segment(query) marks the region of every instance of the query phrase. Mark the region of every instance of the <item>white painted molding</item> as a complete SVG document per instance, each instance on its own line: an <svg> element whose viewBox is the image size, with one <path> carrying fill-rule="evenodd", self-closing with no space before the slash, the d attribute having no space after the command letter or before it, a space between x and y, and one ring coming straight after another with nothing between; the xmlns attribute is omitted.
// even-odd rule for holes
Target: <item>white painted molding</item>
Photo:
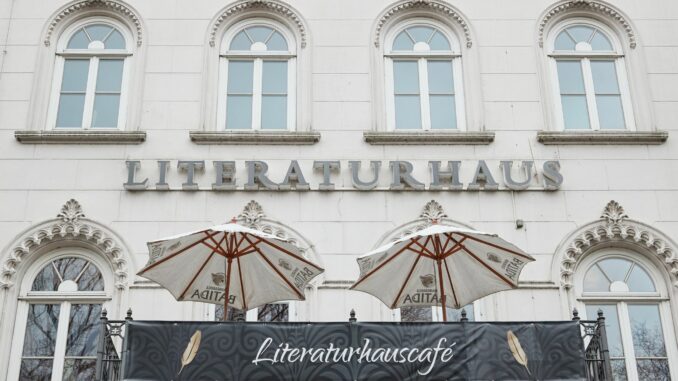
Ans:
<svg viewBox="0 0 678 381"><path fill-rule="evenodd" d="M214 47L216 43L217 33L222 23L228 18L241 13L252 10L262 10L274 12L289 20L297 27L300 39L300 43L302 48L306 47L307 34L306 32L307 28L301 17L296 11L286 4L282 2L274 0L244 0L235 3L224 10L216 19L210 28L209 41L210 46Z"/></svg>
<svg viewBox="0 0 678 381"><path fill-rule="evenodd" d="M558 15L577 10L584 10L598 13L613 21L618 23L626 33L627 37L629 41L629 45L632 49L636 47L636 35L630 23L622 13L611 5L600 1L586 0L569 0L558 3L547 11L539 24L538 31L538 45L543 48L544 40L544 36L546 28L551 19Z"/></svg>
<svg viewBox="0 0 678 381"><path fill-rule="evenodd" d="M494 141L495 133L484 131L472 131L468 132L464 131L456 131L442 132L429 130L427 131L410 131L406 132L392 131L367 131L363 133L364 141L369 144L374 145L488 145Z"/></svg>
<svg viewBox="0 0 678 381"><path fill-rule="evenodd" d="M317 143L320 139L320 133L311 131L255 131L248 130L244 131L189 131L191 141L196 144L209 145L311 145Z"/></svg>
<svg viewBox="0 0 678 381"><path fill-rule="evenodd" d="M537 131L537 141L545 145L659 145L665 143L669 135L668 131L600 131Z"/></svg>
<svg viewBox="0 0 678 381"><path fill-rule="evenodd" d="M83 130L74 131L38 130L20 130L15 132L15 139L19 142L25 144L142 144L146 139L146 131L105 131Z"/></svg>
<svg viewBox="0 0 678 381"><path fill-rule="evenodd" d="M141 19L132 9L120 1L114 0L83 0L72 3L64 8L53 18L48 27L44 39L44 46L50 46L53 33L59 23L66 19L73 14L85 10L99 10L101 9L113 12L130 21L134 27L136 32L136 42L137 46L141 46L143 39L143 33Z"/></svg>
<svg viewBox="0 0 678 381"><path fill-rule="evenodd" d="M622 206L613 200L607 204L602 213L600 219L579 229L566 240L560 247L564 248L560 254L560 285L566 289L571 289L574 283L573 276L578 264L586 254L605 244L627 244L644 249L665 264L668 270L674 286L678 288L678 263L675 246L667 236L655 229L643 223L629 219Z"/></svg>
<svg viewBox="0 0 678 381"><path fill-rule="evenodd" d="M71 199L65 203L56 218L35 226L23 233L10 249L2 264L0 271L0 288L7 289L13 286L16 281L15 277L17 272L28 257L32 255L49 244L58 242L69 243L83 243L101 253L110 263L114 271L115 287L122 290L126 288L128 276L128 267L129 261L126 256L126 252L123 245L115 235L106 228L99 224L86 218L78 201Z"/></svg>
<svg viewBox="0 0 678 381"><path fill-rule="evenodd" d="M393 17L401 13L416 10L427 10L439 13L455 21L463 30L467 48L471 48L472 42L470 30L468 22L460 15L458 11L453 8L449 5L439 1L433 0L405 0L397 3L383 12L376 25L374 36L374 43L375 47L379 47L382 30L388 21Z"/></svg>

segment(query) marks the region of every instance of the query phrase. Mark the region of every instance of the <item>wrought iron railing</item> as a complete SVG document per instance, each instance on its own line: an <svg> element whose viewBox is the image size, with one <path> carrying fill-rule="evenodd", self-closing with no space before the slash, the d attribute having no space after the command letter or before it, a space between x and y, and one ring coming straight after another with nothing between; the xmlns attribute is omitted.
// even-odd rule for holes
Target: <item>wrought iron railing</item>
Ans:
<svg viewBox="0 0 678 381"><path fill-rule="evenodd" d="M96 381L117 381L121 379L121 373L122 357L115 346L117 341L118 348L122 348L122 344L126 322L132 319L132 313L131 309L128 310L125 320L108 320L105 308L102 312L100 319L101 324L98 345L96 371Z"/></svg>
<svg viewBox="0 0 678 381"><path fill-rule="evenodd" d="M573 312L573 320L578 321L581 327L585 350L587 373L587 381L607 381L613 379L605 326L605 318L601 309L596 320L581 320L576 308ZM108 320L106 310L103 311L100 318L101 324L97 355L96 381L119 381L121 377L122 356L116 348L122 348L122 342L124 338L126 322L132 320L132 312L130 308L127 312L126 320ZM355 311L351 309L349 322L357 322ZM462 311L460 321L468 321L465 311Z"/></svg>

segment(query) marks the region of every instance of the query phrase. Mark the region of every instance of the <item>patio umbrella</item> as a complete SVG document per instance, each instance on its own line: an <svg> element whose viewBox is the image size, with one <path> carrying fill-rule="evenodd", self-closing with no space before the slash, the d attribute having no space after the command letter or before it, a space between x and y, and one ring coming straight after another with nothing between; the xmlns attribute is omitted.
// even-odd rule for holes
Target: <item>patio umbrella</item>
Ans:
<svg viewBox="0 0 678 381"><path fill-rule="evenodd" d="M311 279L323 272L322 268L304 258L300 249L283 239L232 222L201 230L149 242L149 261L138 274L159 284L171 292L178 301L193 301L224 305L224 320L228 311L228 306L245 310L281 300L304 300L304 289Z"/></svg>
<svg viewBox="0 0 678 381"><path fill-rule="evenodd" d="M447 320L446 306L458 308L484 296L500 291L517 287L519 274L526 263L535 259L517 247L495 235L456 227L435 224L371 251L357 259L360 271L360 277L350 288L374 295L392 309L404 306L442 306L443 320Z"/></svg>

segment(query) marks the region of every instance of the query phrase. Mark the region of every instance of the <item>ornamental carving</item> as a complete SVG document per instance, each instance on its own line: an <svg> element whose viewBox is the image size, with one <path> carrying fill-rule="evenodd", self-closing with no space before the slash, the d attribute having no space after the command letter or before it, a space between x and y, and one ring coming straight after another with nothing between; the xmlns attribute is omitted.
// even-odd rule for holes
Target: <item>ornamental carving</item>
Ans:
<svg viewBox="0 0 678 381"><path fill-rule="evenodd" d="M560 265L561 286L569 290L573 285L573 277L577 264L584 254L601 243L627 243L644 248L653 254L666 265L674 282L674 286L678 287L678 260L675 254L675 249L670 239L660 232L642 223L629 219L621 205L615 201L610 201L604 209L600 219L584 227L567 243Z"/></svg>
<svg viewBox="0 0 678 381"><path fill-rule="evenodd" d="M447 217L441 205L435 200L430 200L424 207L420 217L427 219L431 223L436 223L441 222L443 218Z"/></svg>
<svg viewBox="0 0 678 381"><path fill-rule="evenodd" d="M445 3L433 0L406 0L398 3L384 12L379 19L376 26L374 43L375 47L380 47L380 42L381 34L385 25L392 17L401 13L420 10L424 10L438 13L455 21L463 30L467 48L471 48L472 43L469 25L463 17L454 9Z"/></svg>
<svg viewBox="0 0 678 381"><path fill-rule="evenodd" d="M559 4L548 10L538 26L538 42L540 47L543 47L544 33L547 25L552 18L560 14L572 11L581 10L589 11L598 13L618 23L626 32L630 48L636 48L636 43L635 32L625 17L617 10L610 5L601 2L590 0L571 0Z"/></svg>
<svg viewBox="0 0 678 381"><path fill-rule="evenodd" d="M75 13L87 10L104 10L116 13L129 21L136 31L136 42L137 46L141 46L143 40L142 27L140 19L134 11L119 1L111 0L82 0L68 6L61 11L53 18L48 27L44 40L45 46L50 46L52 35L58 24Z"/></svg>
<svg viewBox="0 0 678 381"><path fill-rule="evenodd" d="M94 248L107 258L111 264L114 271L115 287L123 290L126 286L128 271L128 264L123 247L115 235L99 224L86 218L79 203L73 198L64 204L56 219L51 220L34 227L23 235L10 250L9 255L4 261L0 270L0 288L9 288L14 285L16 273L26 258L50 243L58 242L85 243Z"/></svg>
<svg viewBox="0 0 678 381"><path fill-rule="evenodd" d="M272 0L245 0L236 3L225 9L217 18L211 28L209 39L210 46L214 47L218 29L225 20L235 15L249 11L254 11L259 10L273 12L287 19L297 27L302 49L306 46L307 34L305 24L297 12L290 7L281 2Z"/></svg>

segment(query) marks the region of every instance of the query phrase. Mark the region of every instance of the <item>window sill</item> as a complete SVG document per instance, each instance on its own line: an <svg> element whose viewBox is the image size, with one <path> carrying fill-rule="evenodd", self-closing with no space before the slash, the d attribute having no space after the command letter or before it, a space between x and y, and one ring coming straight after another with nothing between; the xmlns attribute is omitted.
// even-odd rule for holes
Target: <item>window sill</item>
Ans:
<svg viewBox="0 0 678 381"><path fill-rule="evenodd" d="M72 130L66 131L42 130L38 131L32 130L20 130L15 132L15 137L18 142L25 144L142 144L146 139L146 132L140 131L112 131Z"/></svg>
<svg viewBox="0 0 678 381"><path fill-rule="evenodd" d="M209 145L311 145L317 143L320 139L320 132L276 131L267 132L255 131L189 131L190 137L194 144Z"/></svg>
<svg viewBox="0 0 678 381"><path fill-rule="evenodd" d="M380 132L370 131L363 134L365 142L372 145L487 145L494 142L495 132L449 132L427 131L397 132L392 131L388 132Z"/></svg>
<svg viewBox="0 0 678 381"><path fill-rule="evenodd" d="M544 145L656 145L663 144L668 138L668 131L653 131L649 132L641 131L539 131L537 134L537 140Z"/></svg>

